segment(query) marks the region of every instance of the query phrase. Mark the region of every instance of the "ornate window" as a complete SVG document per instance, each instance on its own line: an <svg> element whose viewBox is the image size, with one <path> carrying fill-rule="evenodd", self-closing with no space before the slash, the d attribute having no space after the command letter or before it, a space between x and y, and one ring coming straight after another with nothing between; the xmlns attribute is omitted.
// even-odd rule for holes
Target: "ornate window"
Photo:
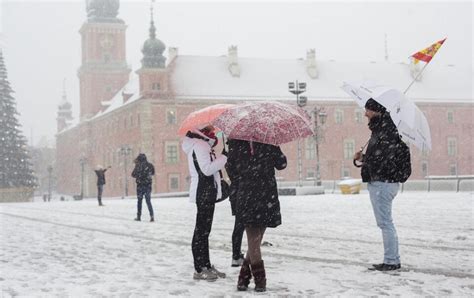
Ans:
<svg viewBox="0 0 474 298"><path fill-rule="evenodd" d="M169 108L167 109L166 110L166 123L169 124L174 125L172 124L177 124L177 112L175 108Z"/></svg>
<svg viewBox="0 0 474 298"><path fill-rule="evenodd" d="M448 139L447 146L447 150L448 156L452 156L450 157L456 156L457 152L457 141L455 137L449 137Z"/></svg>
<svg viewBox="0 0 474 298"><path fill-rule="evenodd" d="M179 143L178 141L166 141L165 144L165 162L168 163L178 163L179 161L179 153L178 149Z"/></svg>
<svg viewBox="0 0 474 298"><path fill-rule="evenodd" d="M339 109L336 109L335 112L335 122L336 124L340 124L343 123L344 119L344 114L343 110Z"/></svg>
<svg viewBox="0 0 474 298"><path fill-rule="evenodd" d="M355 141L352 139L344 139L343 146L343 153L344 159L352 159L354 155L355 151Z"/></svg>
<svg viewBox="0 0 474 298"><path fill-rule="evenodd" d="M169 174L168 177L168 187L169 191L178 191L180 187L180 175L178 174Z"/></svg>
<svg viewBox="0 0 474 298"><path fill-rule="evenodd" d="M447 113L447 119L449 124L453 124L454 122L454 114L453 110L448 110Z"/></svg>
<svg viewBox="0 0 474 298"><path fill-rule="evenodd" d="M455 164L451 164L449 167L450 176L451 175L456 176L457 174L457 165Z"/></svg>
<svg viewBox="0 0 474 298"><path fill-rule="evenodd" d="M362 123L363 121L363 111L360 109L356 109L355 112L355 122L358 123Z"/></svg>
<svg viewBox="0 0 474 298"><path fill-rule="evenodd" d="M305 158L310 160L314 160L316 157L316 143L313 137L309 137L305 139Z"/></svg>

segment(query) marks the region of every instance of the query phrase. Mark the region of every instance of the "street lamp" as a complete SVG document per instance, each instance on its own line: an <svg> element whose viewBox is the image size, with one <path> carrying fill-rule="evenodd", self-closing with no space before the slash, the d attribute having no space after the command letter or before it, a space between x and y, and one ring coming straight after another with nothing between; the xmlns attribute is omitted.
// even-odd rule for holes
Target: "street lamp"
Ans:
<svg viewBox="0 0 474 298"><path fill-rule="evenodd" d="M317 186L321 186L320 160L319 159L319 144L322 140L322 127L325 123L327 116L326 111L325 113L324 108L319 107L315 107L312 111L313 118L314 122L314 130L315 134L313 137L315 142L316 150L316 176L315 183Z"/></svg>
<svg viewBox="0 0 474 298"><path fill-rule="evenodd" d="M52 174L53 168L50 164L47 169L48 173L48 201L52 200L51 199L51 194L52 178Z"/></svg>
<svg viewBox="0 0 474 298"><path fill-rule="evenodd" d="M123 199L128 196L128 184L127 165L128 157L131 153L131 148L127 145L122 145L119 150L119 154L123 156L124 172L124 196L121 198Z"/></svg>
<svg viewBox="0 0 474 298"><path fill-rule="evenodd" d="M289 82L288 85L289 92L290 92L296 95L297 105L302 108L307 105L307 98L304 96L300 96L300 94L305 92L306 90L306 84L305 82L301 82L295 81L297 82ZM302 161L301 146L299 138L297 142L298 166L298 186L302 187Z"/></svg>
<svg viewBox="0 0 474 298"><path fill-rule="evenodd" d="M81 168L81 175L80 192L80 199L82 200L84 196L84 168L87 161L87 160L84 156L80 158L79 161Z"/></svg>

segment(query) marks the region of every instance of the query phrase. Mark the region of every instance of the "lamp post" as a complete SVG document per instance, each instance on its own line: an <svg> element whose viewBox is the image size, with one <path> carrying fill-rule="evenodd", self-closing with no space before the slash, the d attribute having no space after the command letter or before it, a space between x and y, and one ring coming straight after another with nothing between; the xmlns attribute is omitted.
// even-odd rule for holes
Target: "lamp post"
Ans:
<svg viewBox="0 0 474 298"><path fill-rule="evenodd" d="M88 160L84 157L81 157L79 160L79 161L81 168L81 176L80 191L80 195L81 201L84 197L84 168L87 161Z"/></svg>
<svg viewBox="0 0 474 298"><path fill-rule="evenodd" d="M289 92L290 92L296 95L297 105L302 108L307 105L307 98L304 96L300 96L300 94L305 92L306 90L306 84L305 82L301 82L295 81L297 82L289 82L288 85ZM298 186L302 187L302 161L301 146L299 138L297 143L298 165Z"/></svg>
<svg viewBox="0 0 474 298"><path fill-rule="evenodd" d="M319 144L322 140L322 127L325 123L327 116L327 115L323 108L319 107L315 107L312 111L312 114L314 122L314 130L315 134L313 137L315 142L316 152L316 174L315 185L320 186L321 186L320 160L319 159Z"/></svg>
<svg viewBox="0 0 474 298"><path fill-rule="evenodd" d="M124 145L120 147L119 152L123 157L124 173L124 196L121 198L123 199L128 196L128 184L127 165L128 157L131 153L131 149L128 145Z"/></svg>
<svg viewBox="0 0 474 298"><path fill-rule="evenodd" d="M52 178L52 174L53 168L50 164L47 169L48 173L48 201L52 200L51 199L52 193L51 195Z"/></svg>

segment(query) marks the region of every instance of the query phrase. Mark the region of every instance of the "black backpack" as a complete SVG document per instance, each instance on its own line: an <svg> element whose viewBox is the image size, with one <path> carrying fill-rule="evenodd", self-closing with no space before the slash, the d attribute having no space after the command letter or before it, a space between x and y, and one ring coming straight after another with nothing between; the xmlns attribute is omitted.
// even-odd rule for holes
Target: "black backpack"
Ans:
<svg viewBox="0 0 474 298"><path fill-rule="evenodd" d="M411 159L410 150L407 144L400 138L396 148L396 153L394 157L394 162L397 170L395 174L396 181L403 183L407 181L410 176L412 171L411 168Z"/></svg>

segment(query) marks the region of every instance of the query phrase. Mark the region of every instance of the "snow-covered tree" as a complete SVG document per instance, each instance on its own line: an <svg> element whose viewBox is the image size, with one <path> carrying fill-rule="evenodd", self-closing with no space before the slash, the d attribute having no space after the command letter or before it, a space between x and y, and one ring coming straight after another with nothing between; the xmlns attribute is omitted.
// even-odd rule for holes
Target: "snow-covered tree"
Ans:
<svg viewBox="0 0 474 298"><path fill-rule="evenodd" d="M0 188L14 188L27 187L31 188L36 186L36 179L32 167L27 149L26 139L22 134L19 122L17 118L18 114L15 101L12 95L13 91L10 86L7 76L7 72L3 57L2 51L0 49Z"/></svg>

